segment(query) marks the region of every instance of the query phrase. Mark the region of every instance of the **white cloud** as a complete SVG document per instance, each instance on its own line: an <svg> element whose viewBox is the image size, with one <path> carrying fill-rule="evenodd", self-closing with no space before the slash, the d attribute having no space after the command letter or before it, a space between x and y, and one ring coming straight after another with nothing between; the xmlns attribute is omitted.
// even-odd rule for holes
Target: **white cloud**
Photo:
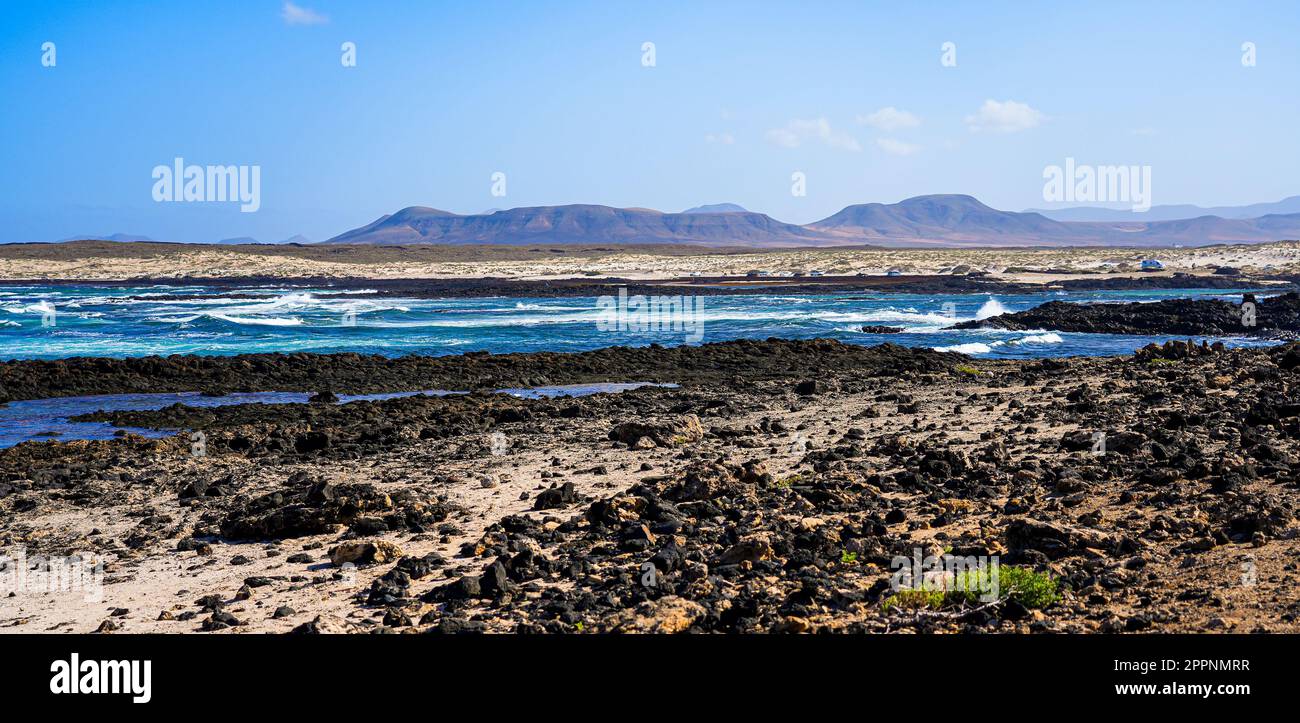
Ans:
<svg viewBox="0 0 1300 723"><path fill-rule="evenodd" d="M705 136L705 142L712 144L717 144L730 145L734 144L735 140L731 134L726 132L716 134L710 133Z"/></svg>
<svg viewBox="0 0 1300 723"><path fill-rule="evenodd" d="M811 120L796 119L789 122L786 127L769 130L766 135L768 141L784 147L793 148L801 146L806 140L817 140L833 148L851 151L860 151L861 147L857 140L848 134L833 130L825 117Z"/></svg>
<svg viewBox="0 0 1300 723"><path fill-rule="evenodd" d="M890 138L881 138L876 140L876 145L882 150L892 155L905 156L915 153L921 150L921 146Z"/></svg>
<svg viewBox="0 0 1300 723"><path fill-rule="evenodd" d="M774 144L790 148L798 147L802 141L801 137L796 133L787 129L772 129L767 132L766 136L768 140Z"/></svg>
<svg viewBox="0 0 1300 723"><path fill-rule="evenodd" d="M329 22L328 17L310 9L298 6L286 0L283 5L281 16L286 23L290 25L311 25L324 24Z"/></svg>
<svg viewBox="0 0 1300 723"><path fill-rule="evenodd" d="M864 116L860 115L856 119L858 124L871 126L884 131L889 132L906 128L912 128L920 125L921 119L912 113L889 106Z"/></svg>
<svg viewBox="0 0 1300 723"><path fill-rule="evenodd" d="M1020 131L1036 127L1046 118L1044 114L1026 104L1013 101L1004 101L986 100L977 113L966 117L965 122L972 131L983 131L1007 133Z"/></svg>

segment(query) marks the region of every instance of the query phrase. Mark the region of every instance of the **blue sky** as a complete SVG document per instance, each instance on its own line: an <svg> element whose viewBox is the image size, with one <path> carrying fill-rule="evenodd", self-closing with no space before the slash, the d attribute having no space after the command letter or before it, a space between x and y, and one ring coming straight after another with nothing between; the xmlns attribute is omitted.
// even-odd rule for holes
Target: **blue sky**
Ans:
<svg viewBox="0 0 1300 723"><path fill-rule="evenodd" d="M745 2L521 2L347 2L339 0L196 2L0 2L0 163L7 178L0 199L0 242L55 240L78 234L124 232L183 242L249 236L270 241L300 233L319 241L410 204L474 213L491 208L583 202L677 210L704 203L735 202L792 223L810 223L855 202L891 202L926 193L968 193L1009 211L1042 206L1043 168L1071 157L1084 164L1151 165L1153 202L1213 205L1271 201L1300 192L1296 169L1300 156L1300 3L1288 2ZM154 203L152 169L179 156L189 163L261 166L261 210L247 214L231 204ZM357 66L339 63L344 41L357 44ZM807 174L807 196L792 196L790 175ZM507 196L493 198L491 175L505 172ZM944 42L956 44L956 67L940 64ZM1241 65L1243 42L1257 46L1255 67ZM41 65L44 42L56 43L56 66ZM655 67L642 66L642 43L655 43Z"/></svg>

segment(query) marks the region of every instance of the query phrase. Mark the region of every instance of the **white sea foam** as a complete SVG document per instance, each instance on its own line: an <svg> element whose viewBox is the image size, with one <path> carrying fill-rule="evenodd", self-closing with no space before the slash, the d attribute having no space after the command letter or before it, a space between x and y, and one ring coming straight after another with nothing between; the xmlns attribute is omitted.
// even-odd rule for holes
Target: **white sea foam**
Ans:
<svg viewBox="0 0 1300 723"><path fill-rule="evenodd" d="M364 322L358 321L357 325L372 328L490 328L532 326L556 324L594 323L599 317L594 310L590 315L507 317L499 317L464 319L447 319L416 321L372 321Z"/></svg>
<svg viewBox="0 0 1300 723"><path fill-rule="evenodd" d="M296 317L250 317L234 316L221 313L212 312L175 317L152 317L149 321L165 323L188 324L203 318L208 318L240 325L271 326L279 327L298 326L302 324L302 320Z"/></svg>
<svg viewBox="0 0 1300 723"><path fill-rule="evenodd" d="M467 311L482 312L536 311L584 311L592 308L591 305L568 305L552 303L544 304L517 302L513 308L497 308L467 309Z"/></svg>
<svg viewBox="0 0 1300 723"><path fill-rule="evenodd" d="M975 320L981 320L1007 313L1010 311L995 298L990 297L979 309L976 313Z"/></svg>
<svg viewBox="0 0 1300 723"><path fill-rule="evenodd" d="M987 344L975 342L947 346L933 347L933 351L946 352L955 352L965 354L982 354L991 352L992 348Z"/></svg>
<svg viewBox="0 0 1300 723"><path fill-rule="evenodd" d="M835 322L898 322L916 325L939 327L946 327L962 320L940 313L920 313L908 310L882 309L873 311L855 313L849 312L819 312L808 315L801 315L805 318L820 319Z"/></svg>
<svg viewBox="0 0 1300 723"><path fill-rule="evenodd" d="M10 306L4 307L4 310L15 314L44 314L57 312L55 307L48 301L43 300L37 303L24 306Z"/></svg>
<svg viewBox="0 0 1300 723"><path fill-rule="evenodd" d="M1012 342L1014 344L1054 344L1063 343L1064 339L1057 333L1049 332L1047 333L1039 334L1027 336Z"/></svg>
<svg viewBox="0 0 1300 723"><path fill-rule="evenodd" d="M1052 332L1045 332L1014 339L993 341L988 343L978 342L969 342L946 346L933 347L934 351L957 352L967 354L979 354L992 353L996 348L1020 346L1026 344L1054 344L1063 343L1064 339L1059 334Z"/></svg>

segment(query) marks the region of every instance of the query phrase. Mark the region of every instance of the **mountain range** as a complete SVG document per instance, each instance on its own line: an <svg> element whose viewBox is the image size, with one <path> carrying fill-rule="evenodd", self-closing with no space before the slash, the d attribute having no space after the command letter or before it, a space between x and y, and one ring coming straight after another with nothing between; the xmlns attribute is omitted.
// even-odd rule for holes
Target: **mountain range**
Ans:
<svg viewBox="0 0 1300 723"><path fill-rule="evenodd" d="M143 235L123 233L115 233L106 235L92 234L78 235L63 239L56 243L74 241L108 241L126 243L177 243L168 241L162 241ZM213 245L280 245L293 244L304 245L314 243L305 236L298 234L281 241L265 242L249 236L222 239L206 243Z"/></svg>
<svg viewBox="0 0 1300 723"><path fill-rule="evenodd" d="M1028 209L1029 212L1037 212L1053 220L1071 222L1146 222L1190 219L1205 216L1216 216L1226 219L1245 219L1277 214L1291 214L1300 213L1300 196L1291 196L1276 202L1251 204L1243 206L1202 207L1188 204L1166 205L1157 205L1144 212L1137 213L1127 209L1113 209L1097 207L1079 207L1047 210L1043 209Z"/></svg>
<svg viewBox="0 0 1300 723"><path fill-rule="evenodd" d="M826 235L810 228L779 222L764 214L746 211L665 213L645 208L616 208L598 205L564 205L507 209L488 214L461 215L426 207L409 207L323 242L328 244L360 243L389 245L423 243L441 244L554 243L675 243L744 246L815 246L834 241Z"/></svg>
<svg viewBox="0 0 1300 723"><path fill-rule="evenodd" d="M114 234L102 235L92 234L78 235L59 240L58 243L83 240L111 241L125 243L147 243L156 241L147 236L125 233L112 233Z"/></svg>
<svg viewBox="0 0 1300 723"><path fill-rule="evenodd" d="M719 203L717 204L708 204L695 207L683 211L684 214L694 214L744 212L749 212L745 208L737 204L731 203Z"/></svg>
<svg viewBox="0 0 1300 723"><path fill-rule="evenodd" d="M1036 211L1015 212L996 210L965 194L916 196L894 204L867 203L849 206L826 219L802 226L782 222L733 204L713 204L671 214L644 208L617 208L599 205L569 205L514 208L479 214L463 215L425 207L409 207L322 242L328 244L526 244L532 243L613 244L666 243L758 247L870 245L891 247L992 246L1168 246L1300 239L1300 212L1266 214L1256 217L1223 217L1213 214L1166 220L1125 220L1062 221ZM1290 198L1278 204L1259 204L1260 208L1290 208ZM1240 213L1256 207L1235 207Z"/></svg>

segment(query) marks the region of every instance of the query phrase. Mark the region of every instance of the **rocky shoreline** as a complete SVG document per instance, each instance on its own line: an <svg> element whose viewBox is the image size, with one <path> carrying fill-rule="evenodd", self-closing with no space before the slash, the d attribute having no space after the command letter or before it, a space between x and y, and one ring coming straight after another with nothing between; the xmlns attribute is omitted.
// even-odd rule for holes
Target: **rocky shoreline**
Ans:
<svg viewBox="0 0 1300 723"><path fill-rule="evenodd" d="M1125 358L989 361L923 350L774 340L580 354L447 357L411 373L409 381L522 379L539 374L556 384L617 372L621 380L659 375L682 385L568 399L522 399L489 393L362 402L187 408L104 415L116 422L196 430L165 439L25 443L0 452L0 547L24 546L28 555L90 552L108 559L101 603L52 594L0 598L0 631L137 632L1131 632L1300 630L1297 568L1300 467L1300 344L1237 350L1172 342ZM997 558L1006 588L987 602L951 592L898 590L895 561ZM316 373L265 372L255 383L345 386L350 365L322 356ZM98 382L87 366L88 385L131 379L110 364Z"/></svg>
<svg viewBox="0 0 1300 723"><path fill-rule="evenodd" d="M1037 330L1110 334L1203 336L1249 336L1293 340L1300 332L1300 294L1290 293L1257 300L1253 294L1244 294L1242 304L1210 299L1170 299L1147 303L1087 304L1053 301L1025 311L999 315L983 320L965 322L952 326L957 329L990 328L1013 330Z"/></svg>
<svg viewBox="0 0 1300 723"><path fill-rule="evenodd" d="M764 341L742 340L687 346L610 347L583 353L540 352L493 355L483 352L437 357L414 355L391 357L350 353L326 354L254 354L229 357L189 355L124 358L77 357L64 360L21 360L0 362L0 403L24 399L107 394L198 391L208 394L267 391L328 392L354 394L431 390L470 391L606 382L723 383L739 378L754 379L878 367L892 360L911 360L915 353L895 345L874 350L827 340L799 341L771 339Z"/></svg>

